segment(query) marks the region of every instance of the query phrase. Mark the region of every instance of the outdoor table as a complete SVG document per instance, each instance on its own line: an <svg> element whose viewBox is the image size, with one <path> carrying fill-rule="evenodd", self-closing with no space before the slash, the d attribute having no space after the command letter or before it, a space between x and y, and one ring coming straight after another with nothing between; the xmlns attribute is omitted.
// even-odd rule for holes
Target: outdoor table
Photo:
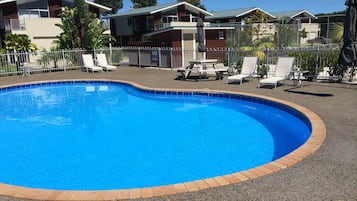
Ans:
<svg viewBox="0 0 357 201"><path fill-rule="evenodd" d="M215 72L216 76L216 80L223 79L223 73L227 71L227 68L217 68L217 64L218 60L216 59L203 59L199 60L193 60L189 61L189 66L185 67L186 68L181 68L176 71L180 72L182 74L182 78L183 80L189 77L192 72L197 73L199 73L200 80L202 79L202 75L206 75L209 72ZM196 68L195 69L195 65L197 65L200 67Z"/></svg>

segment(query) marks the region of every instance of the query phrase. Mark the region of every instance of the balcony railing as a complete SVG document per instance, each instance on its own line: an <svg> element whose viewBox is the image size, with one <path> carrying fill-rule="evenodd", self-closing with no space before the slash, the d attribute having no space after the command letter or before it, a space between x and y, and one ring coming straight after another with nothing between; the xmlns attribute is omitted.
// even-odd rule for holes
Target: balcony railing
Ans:
<svg viewBox="0 0 357 201"><path fill-rule="evenodd" d="M31 18L34 20L24 22L26 21L25 20L13 19L6 20L4 21L5 29L6 33L12 33L16 32L17 33L20 31L26 31L26 26L32 26L34 22L32 21L35 20L37 21L42 19L46 21L43 21L43 22L47 24L47 26L49 21L52 27L52 24L56 24L59 23L59 19L61 18L50 18L44 17L46 18ZM104 33L109 34L110 34L110 26L109 22L105 21L103 21L103 26L107 31ZM38 23L38 22L36 23L37 25ZM42 21L41 22L39 23L42 23ZM24 32L23 34L25 34Z"/></svg>
<svg viewBox="0 0 357 201"><path fill-rule="evenodd" d="M6 33L11 33L13 31L22 31L26 30L26 27L24 22L19 20L20 19L9 19L11 20L7 20L3 23L5 24L5 29Z"/></svg>
<svg viewBox="0 0 357 201"><path fill-rule="evenodd" d="M181 27L196 27L197 22L179 22L175 21L175 22L166 23L162 23L154 26L154 30L157 31L169 28L179 27L183 28ZM205 25L206 27L210 26L209 23L206 22Z"/></svg>

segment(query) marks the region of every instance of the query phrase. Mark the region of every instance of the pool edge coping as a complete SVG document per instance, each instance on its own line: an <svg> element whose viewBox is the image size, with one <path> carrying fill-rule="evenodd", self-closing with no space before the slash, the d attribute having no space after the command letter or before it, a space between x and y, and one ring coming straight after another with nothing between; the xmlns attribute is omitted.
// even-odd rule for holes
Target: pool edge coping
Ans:
<svg viewBox="0 0 357 201"><path fill-rule="evenodd" d="M122 189L114 190L53 190L30 188L4 184L0 183L0 195L9 197L13 197L21 199L40 200L59 200L74 201L79 200L83 201L90 200L114 200L133 199L148 198L166 195L171 195L195 191L238 183L277 172L294 165L298 163L319 149L325 140L327 131L324 123L320 117L315 113L308 109L292 102L267 96L249 93L237 92L221 90L205 89L184 89L162 88L153 88L144 86L137 83L123 80L111 79L92 79L76 79L48 80L18 83L20 84L2 85L0 88L46 83L66 82L77 81L90 81L122 83L131 85L142 90L155 91L186 92L220 93L227 94L231 94L250 97L254 97L282 104L296 110L301 113L307 118L311 125L311 135L305 143L292 152L274 161L246 170L230 174L204 179L169 185L143 188Z"/></svg>

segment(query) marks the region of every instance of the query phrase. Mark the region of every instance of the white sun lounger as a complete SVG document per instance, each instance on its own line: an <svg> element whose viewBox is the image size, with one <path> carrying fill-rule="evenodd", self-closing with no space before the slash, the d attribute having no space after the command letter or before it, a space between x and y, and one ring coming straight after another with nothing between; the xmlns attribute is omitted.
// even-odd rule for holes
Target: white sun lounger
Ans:
<svg viewBox="0 0 357 201"><path fill-rule="evenodd" d="M97 61L97 65L103 68L104 70L109 71L115 70L118 68L116 67L108 64L107 61L105 54L96 54Z"/></svg>
<svg viewBox="0 0 357 201"><path fill-rule="evenodd" d="M83 54L82 56L83 62L84 68L85 66L87 73L89 70L93 73L95 72L99 72L103 71L103 68L100 67L95 65L93 61L92 55L90 54Z"/></svg>
<svg viewBox="0 0 357 201"><path fill-rule="evenodd" d="M284 87L285 85L287 80L291 74L295 58L293 57L278 57L277 64L276 63L275 73L270 77L263 79L260 80L259 83L258 87L260 87L264 85L273 85L275 89L280 81L284 81Z"/></svg>
<svg viewBox="0 0 357 201"><path fill-rule="evenodd" d="M249 80L250 80L254 73L256 69L258 60L258 57L244 57L240 74L233 75L228 77L226 82L227 84L235 82L240 82L241 85L243 83L241 82L245 79L243 78L249 78Z"/></svg>

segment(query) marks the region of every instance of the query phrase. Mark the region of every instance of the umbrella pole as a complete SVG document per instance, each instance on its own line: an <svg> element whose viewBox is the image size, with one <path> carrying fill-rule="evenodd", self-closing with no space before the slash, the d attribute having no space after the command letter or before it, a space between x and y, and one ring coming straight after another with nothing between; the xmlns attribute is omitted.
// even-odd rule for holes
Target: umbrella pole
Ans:
<svg viewBox="0 0 357 201"><path fill-rule="evenodd" d="M350 79L349 77L350 80L348 81L353 82L353 75L354 77L355 67L356 67L353 61L351 68L350 75Z"/></svg>

